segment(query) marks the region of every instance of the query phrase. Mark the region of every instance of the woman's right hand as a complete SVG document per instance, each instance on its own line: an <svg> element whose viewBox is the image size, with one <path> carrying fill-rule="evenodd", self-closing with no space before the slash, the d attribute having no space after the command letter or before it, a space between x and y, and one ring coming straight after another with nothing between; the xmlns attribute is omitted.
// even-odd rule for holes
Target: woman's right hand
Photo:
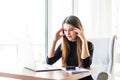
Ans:
<svg viewBox="0 0 120 80"><path fill-rule="evenodd" d="M61 28L56 32L55 36L54 41L58 41L63 35L64 37L64 35L62 31L63 31L63 28Z"/></svg>

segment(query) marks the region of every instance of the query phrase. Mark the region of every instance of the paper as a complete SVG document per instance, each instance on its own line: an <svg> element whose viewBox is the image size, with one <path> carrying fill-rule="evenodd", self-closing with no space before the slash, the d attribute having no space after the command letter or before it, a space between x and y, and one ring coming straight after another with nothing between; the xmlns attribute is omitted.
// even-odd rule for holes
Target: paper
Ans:
<svg viewBox="0 0 120 80"><path fill-rule="evenodd" d="M71 74L74 74L84 72L89 72L89 70L88 69L76 67L77 68L73 69L66 70L66 68L62 68L62 70Z"/></svg>

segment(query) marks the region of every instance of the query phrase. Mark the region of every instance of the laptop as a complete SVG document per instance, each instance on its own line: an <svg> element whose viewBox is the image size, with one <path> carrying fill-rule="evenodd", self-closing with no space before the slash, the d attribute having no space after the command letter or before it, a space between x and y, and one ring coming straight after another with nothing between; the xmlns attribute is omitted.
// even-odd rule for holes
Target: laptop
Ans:
<svg viewBox="0 0 120 80"><path fill-rule="evenodd" d="M29 46L26 47L27 52L25 54L25 60L24 58L25 64L24 68L27 69L37 72L48 71L62 70L61 69L61 68L56 66L45 64L47 63L41 64L38 63L38 65L35 61L33 52L32 48L33 47L29 45Z"/></svg>
<svg viewBox="0 0 120 80"><path fill-rule="evenodd" d="M51 65L45 64L41 64L38 66L39 65L33 66L35 65L29 66L27 66L24 68L37 72L49 71L52 71L61 70L61 68Z"/></svg>

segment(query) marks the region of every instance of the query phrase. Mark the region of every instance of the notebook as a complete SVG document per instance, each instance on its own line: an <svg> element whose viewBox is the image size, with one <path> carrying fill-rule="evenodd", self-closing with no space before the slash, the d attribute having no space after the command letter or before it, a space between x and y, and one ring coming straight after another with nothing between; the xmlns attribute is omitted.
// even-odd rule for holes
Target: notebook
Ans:
<svg viewBox="0 0 120 80"><path fill-rule="evenodd" d="M44 71L50 71L57 70L61 70L61 68L56 66L45 64L47 63L41 64L38 63L37 65L34 58L33 50L32 52L32 46L28 45L30 46L26 46L26 50L27 50L24 56L25 56L24 62L25 62L24 68L27 69L37 72Z"/></svg>

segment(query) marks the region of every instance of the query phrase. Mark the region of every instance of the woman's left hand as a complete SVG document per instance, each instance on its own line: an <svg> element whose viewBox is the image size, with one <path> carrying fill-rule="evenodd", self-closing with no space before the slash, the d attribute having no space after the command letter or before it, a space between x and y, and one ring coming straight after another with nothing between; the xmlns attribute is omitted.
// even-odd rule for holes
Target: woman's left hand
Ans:
<svg viewBox="0 0 120 80"><path fill-rule="evenodd" d="M84 31L82 27L79 28L81 29L75 28L74 31L77 32L77 35L82 41L86 39L85 38Z"/></svg>

